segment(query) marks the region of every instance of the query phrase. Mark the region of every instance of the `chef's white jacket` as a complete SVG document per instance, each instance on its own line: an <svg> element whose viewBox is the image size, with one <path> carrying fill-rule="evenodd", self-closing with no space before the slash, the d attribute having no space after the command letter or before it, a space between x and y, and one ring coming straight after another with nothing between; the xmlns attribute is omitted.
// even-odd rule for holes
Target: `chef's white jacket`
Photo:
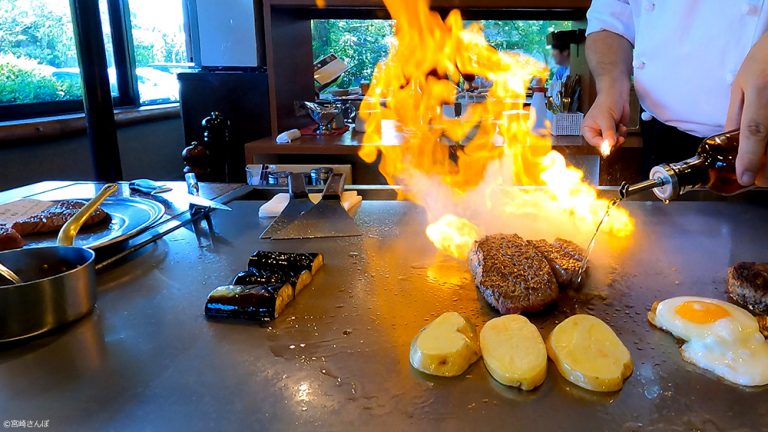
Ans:
<svg viewBox="0 0 768 432"><path fill-rule="evenodd" d="M768 1L760 0L593 0L587 14L587 34L603 30L611 31L624 37L634 46L633 61L634 85L642 107L660 121L700 137L709 136L723 131L729 102L731 84L750 48L768 29Z"/></svg>

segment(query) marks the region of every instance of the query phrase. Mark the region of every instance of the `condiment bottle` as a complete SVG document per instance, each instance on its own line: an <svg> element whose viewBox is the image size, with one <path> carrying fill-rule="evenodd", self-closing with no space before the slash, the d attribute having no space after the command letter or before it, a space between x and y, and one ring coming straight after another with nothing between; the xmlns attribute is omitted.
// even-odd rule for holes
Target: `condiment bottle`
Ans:
<svg viewBox="0 0 768 432"><path fill-rule="evenodd" d="M548 134L547 129L546 91L546 87L537 85L533 87L533 93L530 108L530 115L533 116L534 120L531 125L531 131L536 134L544 136Z"/></svg>
<svg viewBox="0 0 768 432"><path fill-rule="evenodd" d="M652 168L648 180L632 185L626 183L622 184L619 192L622 199L646 190L652 190L659 199L666 201L673 199L695 188L705 188L722 195L733 195L749 189L754 186L742 186L737 180L735 163L739 144L739 130L734 130L706 138L700 145L695 156L682 162L658 165Z"/></svg>

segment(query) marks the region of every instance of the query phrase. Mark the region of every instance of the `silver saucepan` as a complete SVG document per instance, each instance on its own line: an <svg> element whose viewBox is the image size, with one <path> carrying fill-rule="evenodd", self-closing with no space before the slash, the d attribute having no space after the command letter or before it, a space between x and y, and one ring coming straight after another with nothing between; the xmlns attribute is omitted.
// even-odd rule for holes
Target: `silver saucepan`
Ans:
<svg viewBox="0 0 768 432"><path fill-rule="evenodd" d="M104 200L117 189L117 184L108 184L61 228L57 241L58 246L49 246L26 248L0 252L0 262L15 273L21 279L22 283L7 285L8 281L0 279L0 342L13 341L37 335L80 318L92 311L96 300L96 288L94 258L96 254L90 249L72 246L76 234L85 221Z"/></svg>

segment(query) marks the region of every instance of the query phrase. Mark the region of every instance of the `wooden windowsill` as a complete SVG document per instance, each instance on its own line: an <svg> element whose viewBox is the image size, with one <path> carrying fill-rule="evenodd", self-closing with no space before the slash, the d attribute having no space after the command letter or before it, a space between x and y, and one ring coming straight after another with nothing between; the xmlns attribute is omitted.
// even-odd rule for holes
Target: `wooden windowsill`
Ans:
<svg viewBox="0 0 768 432"><path fill-rule="evenodd" d="M81 113L50 117L4 122L0 122L0 143L14 144L25 141L40 141L85 133L86 129L85 115ZM119 108L115 110L115 120L118 127L132 125L144 122L176 118L180 117L180 111L178 103L149 106L137 108Z"/></svg>

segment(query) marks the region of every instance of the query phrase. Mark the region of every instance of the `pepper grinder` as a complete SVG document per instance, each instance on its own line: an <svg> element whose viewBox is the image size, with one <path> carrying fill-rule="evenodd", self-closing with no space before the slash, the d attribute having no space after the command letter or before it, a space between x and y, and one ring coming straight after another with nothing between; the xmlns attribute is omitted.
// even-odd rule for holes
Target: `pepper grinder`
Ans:
<svg viewBox="0 0 768 432"><path fill-rule="evenodd" d="M228 162L230 159L229 133L230 123L221 113L214 111L202 121L203 135L203 146L208 149L211 155L211 168L209 181L231 181L228 169Z"/></svg>
<svg viewBox="0 0 768 432"><path fill-rule="evenodd" d="M210 172L210 153L207 148L195 141L193 141L190 146L186 147L182 152L182 158L185 164L184 171L185 174L192 173L203 176Z"/></svg>

